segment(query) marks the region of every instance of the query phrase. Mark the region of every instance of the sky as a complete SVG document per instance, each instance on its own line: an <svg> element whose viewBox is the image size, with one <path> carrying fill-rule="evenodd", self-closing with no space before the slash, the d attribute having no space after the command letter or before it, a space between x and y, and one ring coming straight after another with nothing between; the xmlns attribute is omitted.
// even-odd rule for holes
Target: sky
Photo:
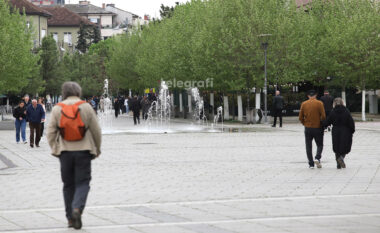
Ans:
<svg viewBox="0 0 380 233"><path fill-rule="evenodd" d="M156 18L160 16L159 13L160 5L163 4L166 6L174 6L176 1L177 2L183 3L188 1L187 0L89 0L91 4L101 7L103 2L107 4L111 3L115 4L115 7L131 12L138 15L142 17L146 14ZM78 0L65 0L66 5L67 4L71 3L72 4L76 4L80 1Z"/></svg>

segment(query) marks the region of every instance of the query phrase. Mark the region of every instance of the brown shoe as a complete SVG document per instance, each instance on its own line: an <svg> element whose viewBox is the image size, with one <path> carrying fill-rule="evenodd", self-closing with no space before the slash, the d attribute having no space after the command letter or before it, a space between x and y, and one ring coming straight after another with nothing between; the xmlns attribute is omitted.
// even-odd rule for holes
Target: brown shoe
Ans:
<svg viewBox="0 0 380 233"><path fill-rule="evenodd" d="M68 220L68 228L72 228L73 226L73 220L69 219L71 220Z"/></svg>
<svg viewBox="0 0 380 233"><path fill-rule="evenodd" d="M73 211L72 215L73 225L74 229L80 229L82 228L81 213L79 209L80 208L75 208Z"/></svg>

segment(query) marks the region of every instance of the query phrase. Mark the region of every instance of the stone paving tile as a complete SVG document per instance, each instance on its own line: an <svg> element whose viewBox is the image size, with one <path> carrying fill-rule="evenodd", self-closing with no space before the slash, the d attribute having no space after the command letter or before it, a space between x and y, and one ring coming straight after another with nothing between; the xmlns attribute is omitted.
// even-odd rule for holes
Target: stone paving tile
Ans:
<svg viewBox="0 0 380 233"><path fill-rule="evenodd" d="M322 161L323 168L311 170L307 168L302 126L295 124L286 124L283 129L272 129L267 126L256 126L258 131L247 133L226 133L132 134L104 135L101 157L93 162L93 178L86 211L84 215L86 231L93 232L128 232L173 231L181 228L184 232L196 230L182 227L191 225L200 226L198 231L202 231L209 226L228 231L249 232L250 225L264 232L322 232L355 232L362 229L366 232L379 230L378 217L364 214L379 214L380 174L380 161L378 145L380 144L380 123L358 123L353 145L352 151L347 157L347 169L337 170L331 147L331 133L326 133L324 151ZM0 231L22 229L38 229L42 232L66 230L66 224L63 211L62 188L59 171L59 161L49 154L49 149L44 140L41 144L41 148L35 149L14 143L14 131L0 131L0 153L18 166L14 168L0 170ZM321 217L320 227L314 228L311 221L299 218L303 216ZM349 219L354 223L347 224L338 217L343 214L356 216ZM4 219L11 218L21 222L22 226L13 225ZM124 124L127 119L119 119L116 126ZM287 221L278 219L282 217L294 217ZM326 220L327 216L331 216L332 222Z"/></svg>
<svg viewBox="0 0 380 233"><path fill-rule="evenodd" d="M136 214L155 220L159 222L164 222L171 223L188 221L188 219L174 215L169 214L164 212L155 210L155 209L144 206L139 206L141 207L120 207L119 209Z"/></svg>

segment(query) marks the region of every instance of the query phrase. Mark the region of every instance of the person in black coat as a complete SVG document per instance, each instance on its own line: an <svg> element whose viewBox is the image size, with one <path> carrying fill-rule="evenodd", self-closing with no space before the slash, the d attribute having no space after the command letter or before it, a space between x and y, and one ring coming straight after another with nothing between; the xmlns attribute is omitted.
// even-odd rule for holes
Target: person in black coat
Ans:
<svg viewBox="0 0 380 233"><path fill-rule="evenodd" d="M276 127L277 116L278 118L279 116L280 126L281 128L282 126L282 111L284 107L284 98L280 95L280 91L277 90L276 93L276 95L273 100L273 107L274 115L273 113L274 119L274 121L272 127Z"/></svg>
<svg viewBox="0 0 380 233"><path fill-rule="evenodd" d="M134 97L130 102L130 109L133 113L134 124L136 125L138 121L138 124L140 124L140 111L141 107L140 100L136 97L138 96L134 96Z"/></svg>
<svg viewBox="0 0 380 233"><path fill-rule="evenodd" d="M355 124L353 119L348 109L344 105L344 101L340 98L336 98L333 102L333 109L324 124L325 127L333 125L332 132L332 136L333 150L336 156L337 166L338 169L342 168L346 168L346 165L344 161L346 155L351 151L352 141L353 135L355 131Z"/></svg>
<svg viewBox="0 0 380 233"><path fill-rule="evenodd" d="M116 118L118 118L118 116L120 113L120 103L117 97L116 99L115 97L114 102L115 117Z"/></svg>
<svg viewBox="0 0 380 233"><path fill-rule="evenodd" d="M326 116L327 119L330 114L333 108L333 102L334 100L332 96L330 95L328 90L326 90L325 89L324 94L320 99L323 103ZM328 131L330 131L330 127L328 127Z"/></svg>

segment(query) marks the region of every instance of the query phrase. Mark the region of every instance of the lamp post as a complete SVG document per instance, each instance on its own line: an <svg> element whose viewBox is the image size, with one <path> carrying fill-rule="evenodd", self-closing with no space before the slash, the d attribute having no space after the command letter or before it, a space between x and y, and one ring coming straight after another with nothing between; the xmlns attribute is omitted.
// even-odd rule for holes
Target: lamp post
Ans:
<svg viewBox="0 0 380 233"><path fill-rule="evenodd" d="M264 87L263 93L264 91L264 123L266 124L268 123L267 116L267 49L269 44L267 40L268 37L272 35L270 34L262 34L258 36L263 39L261 44L264 50L265 60L264 70L265 74Z"/></svg>

